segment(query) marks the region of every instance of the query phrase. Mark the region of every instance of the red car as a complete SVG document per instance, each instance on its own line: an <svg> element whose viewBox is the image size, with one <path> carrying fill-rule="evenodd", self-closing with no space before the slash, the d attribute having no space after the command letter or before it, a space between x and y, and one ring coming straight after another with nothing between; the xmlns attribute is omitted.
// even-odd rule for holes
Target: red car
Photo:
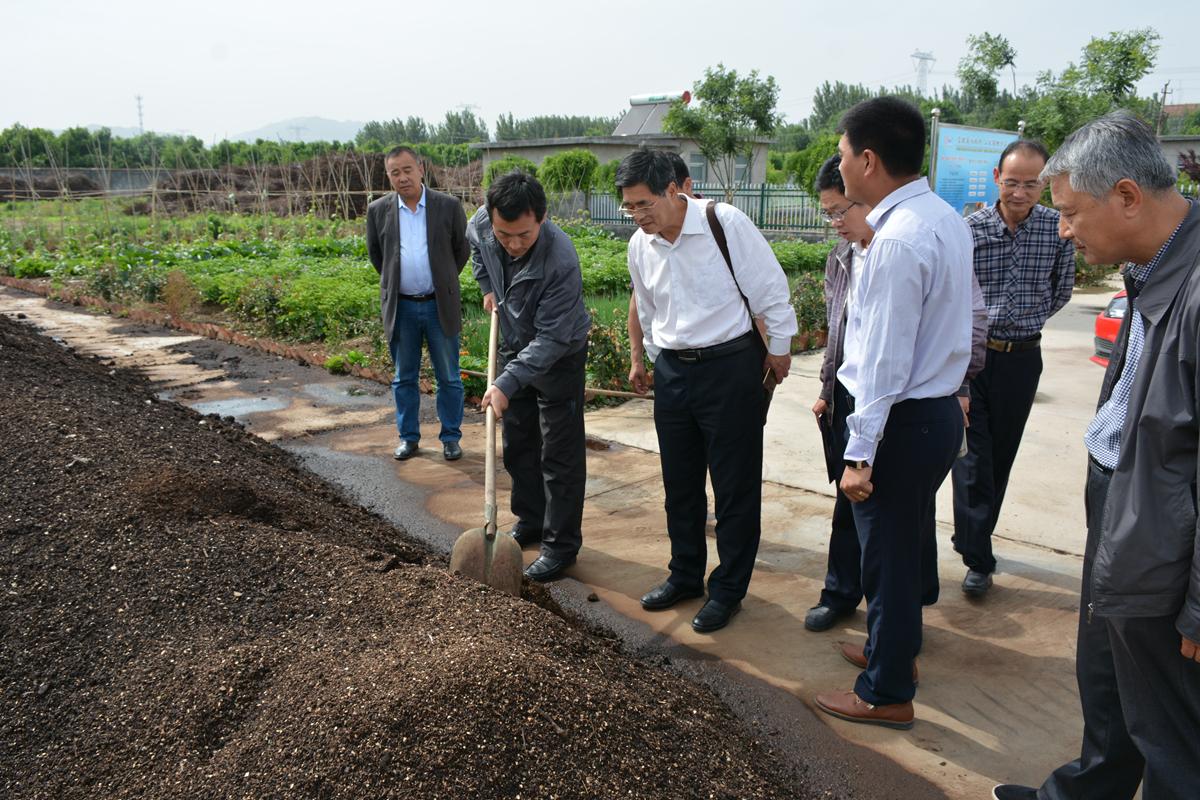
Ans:
<svg viewBox="0 0 1200 800"><path fill-rule="evenodd" d="M1093 362L1107 368L1120 325L1127 308L1127 298L1126 293L1123 289L1113 297L1105 308L1096 318L1094 342L1095 346L1095 354L1089 359Z"/></svg>

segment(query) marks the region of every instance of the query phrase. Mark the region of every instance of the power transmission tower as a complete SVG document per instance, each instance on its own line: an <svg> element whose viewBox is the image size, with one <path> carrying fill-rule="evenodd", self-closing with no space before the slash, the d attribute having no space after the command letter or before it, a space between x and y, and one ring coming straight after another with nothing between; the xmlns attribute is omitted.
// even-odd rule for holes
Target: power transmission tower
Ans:
<svg viewBox="0 0 1200 800"><path fill-rule="evenodd" d="M931 66L936 60L931 52L916 50L912 55L917 73L917 93L923 97L926 93L929 72Z"/></svg>
<svg viewBox="0 0 1200 800"><path fill-rule="evenodd" d="M143 98L140 94L136 95L139 129L139 133L144 134L143 110L143 106L142 102Z"/></svg>
<svg viewBox="0 0 1200 800"><path fill-rule="evenodd" d="M301 132L306 130L306 126L292 125L288 127L293 133L293 141L297 142L301 141Z"/></svg>

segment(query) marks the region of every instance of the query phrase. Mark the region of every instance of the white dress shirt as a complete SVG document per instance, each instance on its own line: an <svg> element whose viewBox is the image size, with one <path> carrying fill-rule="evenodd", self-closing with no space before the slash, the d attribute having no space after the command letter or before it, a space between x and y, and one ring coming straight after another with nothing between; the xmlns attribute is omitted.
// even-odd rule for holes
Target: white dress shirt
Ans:
<svg viewBox="0 0 1200 800"><path fill-rule="evenodd" d="M850 436L844 458L872 462L893 404L908 399L953 396L961 385L970 359L972 342L972 236L966 222L920 178L900 187L883 199L866 218L875 233L860 274L855 303L850 305L845 342L845 359L837 375L855 400L855 411L847 419Z"/></svg>
<svg viewBox="0 0 1200 800"><path fill-rule="evenodd" d="M705 209L708 200L698 200L679 195L688 203L682 229L674 243L637 229L630 241L627 255L646 351L653 360L662 349L676 350L707 347L735 339L752 329L741 292L745 294L753 315L764 319L768 336L768 350L773 356L790 353L790 342L798 327L786 277L767 241L744 213L729 204L718 203L715 211L724 231L737 284L710 230Z"/></svg>

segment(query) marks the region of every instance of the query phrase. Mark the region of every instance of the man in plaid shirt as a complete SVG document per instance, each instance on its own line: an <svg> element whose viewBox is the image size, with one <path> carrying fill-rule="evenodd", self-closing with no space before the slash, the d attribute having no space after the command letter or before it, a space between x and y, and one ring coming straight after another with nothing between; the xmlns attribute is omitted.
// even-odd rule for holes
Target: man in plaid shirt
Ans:
<svg viewBox="0 0 1200 800"><path fill-rule="evenodd" d="M967 454L953 466L955 532L953 541L968 570L961 589L969 596L981 597L989 590L996 565L991 543L1013 462L1032 406L1042 368L1040 346L1041 330L1048 318L1069 302L1074 282L1074 249L1072 241L1058 238L1059 213L1038 203L1044 184L1039 176L1049 156L1043 144L1032 140L1017 139L1004 150L993 176L1000 189L1000 201L973 214L967 219L974 239L974 269L988 309L988 333L986 362L982 371L971 380Z"/></svg>

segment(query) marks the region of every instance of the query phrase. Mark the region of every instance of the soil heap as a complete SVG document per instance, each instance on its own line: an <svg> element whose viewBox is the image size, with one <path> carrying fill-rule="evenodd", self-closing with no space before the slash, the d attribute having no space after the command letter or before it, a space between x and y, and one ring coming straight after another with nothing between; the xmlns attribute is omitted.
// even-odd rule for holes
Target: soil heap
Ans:
<svg viewBox="0 0 1200 800"><path fill-rule="evenodd" d="M158 400L140 376L88 360L0 315L0 792L4 798L806 798L804 778L761 745L708 691L623 654L603 637L580 631L547 609L447 574L438 559L298 466L296 459L223 420Z"/></svg>

